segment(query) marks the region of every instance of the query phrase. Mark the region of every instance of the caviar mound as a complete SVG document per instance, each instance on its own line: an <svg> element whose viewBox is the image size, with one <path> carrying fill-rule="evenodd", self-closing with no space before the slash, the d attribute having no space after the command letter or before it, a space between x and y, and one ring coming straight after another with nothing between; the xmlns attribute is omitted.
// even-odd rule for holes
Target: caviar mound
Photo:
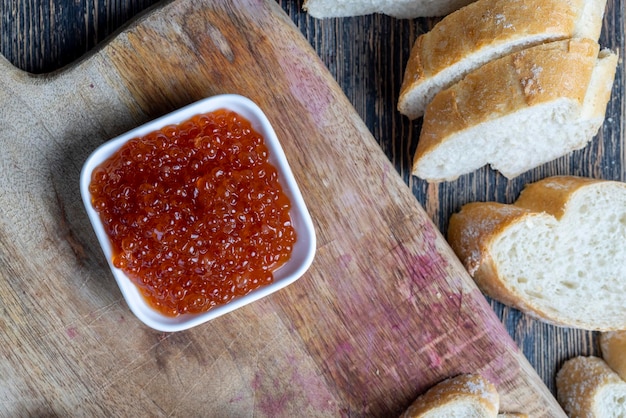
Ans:
<svg viewBox="0 0 626 418"><path fill-rule="evenodd" d="M198 115L180 124L167 126L142 137L132 139L93 171L89 190L93 205L111 242L114 266L122 270L140 290L148 304L166 316L205 312L273 281L273 272L289 260L296 238L290 215L291 204L279 183L277 169L268 161L269 153L262 136L253 129L249 121L234 112L224 109Z"/></svg>

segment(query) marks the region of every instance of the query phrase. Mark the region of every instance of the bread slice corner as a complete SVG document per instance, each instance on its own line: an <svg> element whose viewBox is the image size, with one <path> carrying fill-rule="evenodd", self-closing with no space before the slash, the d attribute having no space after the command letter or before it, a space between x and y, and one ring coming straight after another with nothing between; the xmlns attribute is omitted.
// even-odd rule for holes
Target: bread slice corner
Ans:
<svg viewBox="0 0 626 418"><path fill-rule="evenodd" d="M555 325L601 331L626 329L626 306L623 302L626 296L626 189L626 183L569 176L554 176L527 186L513 205L494 202L477 202L464 205L458 213L452 215L447 234L450 245L484 293L535 318Z"/></svg>

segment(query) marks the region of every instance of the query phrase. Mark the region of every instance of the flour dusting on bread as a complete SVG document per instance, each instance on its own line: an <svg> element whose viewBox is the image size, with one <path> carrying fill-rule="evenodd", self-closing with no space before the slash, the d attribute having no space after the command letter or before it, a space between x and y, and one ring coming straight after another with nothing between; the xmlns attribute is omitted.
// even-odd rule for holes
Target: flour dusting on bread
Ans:
<svg viewBox="0 0 626 418"><path fill-rule="evenodd" d="M565 362L556 377L557 395L558 400L570 418L596 417L601 418L626 417L626 383L600 358L579 356Z"/></svg>

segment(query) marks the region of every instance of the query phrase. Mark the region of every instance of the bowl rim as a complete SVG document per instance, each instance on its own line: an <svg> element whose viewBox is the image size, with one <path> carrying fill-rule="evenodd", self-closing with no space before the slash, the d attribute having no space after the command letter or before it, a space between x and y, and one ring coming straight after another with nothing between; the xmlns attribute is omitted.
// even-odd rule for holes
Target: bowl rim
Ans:
<svg viewBox="0 0 626 418"><path fill-rule="evenodd" d="M308 270L314 259L316 248L316 236L313 222L304 200L279 140L268 118L258 105L248 98L237 94L222 94L202 99L132 129L105 142L96 148L84 162L80 176L80 193L88 216L110 269L130 310L146 325L156 330L166 332L182 331L199 325L242 307L271 294L285 287L298 279ZM243 296L237 297L225 304L215 307L204 313L180 315L176 317L165 316L148 305L140 294L139 290L123 272L112 264L111 244L99 216L92 205L89 187L93 170L132 138L142 136L166 126L181 123L198 114L211 112L223 108L234 111L249 120L254 128L262 135L269 150L269 160L278 169L280 185L288 196L292 205L290 213L297 235L291 258L282 266L274 272L274 281Z"/></svg>

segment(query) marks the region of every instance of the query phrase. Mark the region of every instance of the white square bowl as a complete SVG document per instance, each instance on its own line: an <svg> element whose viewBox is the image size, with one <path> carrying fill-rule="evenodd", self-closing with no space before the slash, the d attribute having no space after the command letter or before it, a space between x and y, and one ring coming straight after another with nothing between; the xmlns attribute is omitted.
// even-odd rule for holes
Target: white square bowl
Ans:
<svg viewBox="0 0 626 418"><path fill-rule="evenodd" d="M243 96L229 94L210 97L187 106L134 129L105 143L96 149L86 161L81 171L80 188L84 206L115 279L130 309L140 320L153 329L166 332L185 330L203 323L271 294L292 283L304 274L313 261L316 247L316 237L312 221L294 177L278 139L267 117L255 103ZM177 124L188 120L195 115L214 111L219 109L229 109L248 119L256 131L261 134L269 151L269 160L278 170L280 184L292 203L290 214L297 237L290 259L282 266L274 272L274 281L253 291L246 295L238 297L223 305L215 307L204 313L180 315L176 317L168 317L151 308L144 299L139 290L123 272L112 264L112 246L98 214L92 206L89 188L93 170L111 156L124 144L132 138L140 137L169 125Z"/></svg>

